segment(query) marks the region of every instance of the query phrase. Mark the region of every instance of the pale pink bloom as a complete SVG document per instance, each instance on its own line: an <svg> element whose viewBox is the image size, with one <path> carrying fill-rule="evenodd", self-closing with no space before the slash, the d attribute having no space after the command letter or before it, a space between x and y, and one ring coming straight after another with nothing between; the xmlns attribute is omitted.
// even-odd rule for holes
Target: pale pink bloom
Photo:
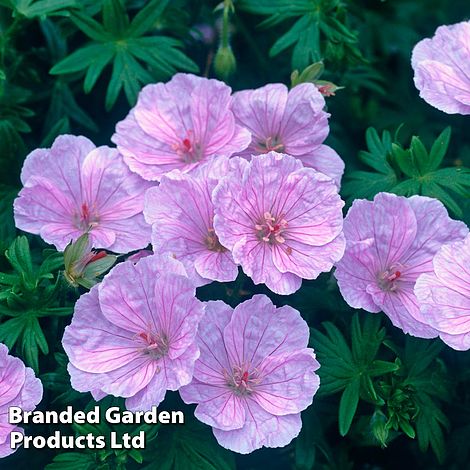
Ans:
<svg viewBox="0 0 470 470"><path fill-rule="evenodd" d="M470 350L470 234L465 239L443 246L433 258L433 271L422 275L417 280L414 291L419 302L422 318L431 326L437 330L442 340L456 350Z"/></svg>
<svg viewBox="0 0 470 470"><path fill-rule="evenodd" d="M411 61L415 73L414 80L416 86L420 92L420 96L431 105L440 110L450 114L470 114L470 20L452 25L438 27L433 38L428 38L421 41L414 47Z"/></svg>
<svg viewBox="0 0 470 470"><path fill-rule="evenodd" d="M234 259L253 280L255 284L264 283L274 292L281 294L291 294L300 288L302 279L314 279L322 272L327 272L342 256L345 244L342 232L343 219L341 210L344 204L340 198L333 180L311 168L304 168L300 161L290 156L274 152L252 157L250 162L242 158L230 158L232 170L217 186L213 194L215 210L214 227L222 245L230 249Z"/></svg>
<svg viewBox="0 0 470 470"><path fill-rule="evenodd" d="M24 411L33 411L42 398L43 388L39 379L35 377L34 371L30 368L25 366L23 362L18 358L9 355L7 346L0 343L0 458L6 457L16 451L10 448L10 435L11 431L20 432L24 431L14 424L9 424L9 407L19 407Z"/></svg>
<svg viewBox="0 0 470 470"><path fill-rule="evenodd" d="M339 187L344 169L344 162L333 149L323 143L329 132L328 120L329 114L324 111L325 101L322 95L315 85L311 83L304 83L295 86L290 92L284 84L269 84L256 90L246 90L235 93L233 109L238 122L252 133L251 143L245 151L237 154L245 157L274 151L291 155L300 159L305 166L311 167L335 180Z"/></svg>
<svg viewBox="0 0 470 470"><path fill-rule="evenodd" d="M238 269L229 250L220 244L213 225L214 211L211 195L220 177L226 172L227 158L216 158L198 168L190 174L184 174L177 170L169 173L161 179L160 185L147 191L145 202L144 215L147 222L152 225L152 243L155 252L169 254L182 262L192 280L199 286L206 284L214 280L222 282L231 281L237 277Z"/></svg>
<svg viewBox="0 0 470 470"><path fill-rule="evenodd" d="M199 420L213 427L214 435L222 446L234 451L245 454L261 447L280 447L286 445L300 433L301 425L300 413L310 405L319 386L319 378L315 373L319 366L313 350L307 347L309 338L309 327L297 311L288 305L277 309L266 295L255 295L252 299L245 301L233 309L221 301L207 302L205 319L200 326L197 337L201 355L195 365L193 382L180 389L180 395L186 403L198 403L194 414Z"/></svg>
<svg viewBox="0 0 470 470"><path fill-rule="evenodd" d="M432 271L432 258L443 244L462 239L469 232L464 223L450 219L444 206L437 200L420 196L402 197L386 193L379 193L373 201L355 200L344 221L344 233L346 237L346 250L343 258L337 264L335 273L341 293L348 304L354 308L361 308L370 312L382 311L389 317L393 324L411 335L426 338L436 337L438 333L434 328L428 325L426 319L420 311L418 302L413 291L416 280L421 274Z"/></svg>
<svg viewBox="0 0 470 470"><path fill-rule="evenodd" d="M230 87L217 80L198 77L192 74L177 74L166 84L161 83L148 85L140 92L137 104L125 119L118 124L112 140L118 147L130 169L148 180L159 180L165 174L174 169L187 172L213 156L229 156L246 148L250 141L250 135L248 131L235 123L235 119L231 109L232 100Z"/></svg>
<svg viewBox="0 0 470 470"><path fill-rule="evenodd" d="M96 400L108 395L126 397L126 408L132 410L147 410L161 402L167 390L175 390L191 381L195 361L199 356L199 350L195 342L198 325L204 311L203 304L196 299L194 285L185 275L184 267L176 260L155 255L141 259L136 265L130 261L117 265L98 286L93 287L89 293L82 295L76 304L71 326L66 327L62 343L70 361L69 368L72 386L80 392L91 391Z"/></svg>
<svg viewBox="0 0 470 470"><path fill-rule="evenodd" d="M115 150L104 146L96 148L89 139L79 136L64 135L57 138L50 149L36 149L27 156L21 174L21 179L24 186L14 204L15 221L18 228L31 233L38 234L48 243L54 244L58 250L63 250L71 240L75 241L80 235L89 232L91 245L96 248L104 248L118 253L122 253L146 247L150 240L150 227L146 224L142 213L145 191L152 185L129 171L120 154Z"/></svg>

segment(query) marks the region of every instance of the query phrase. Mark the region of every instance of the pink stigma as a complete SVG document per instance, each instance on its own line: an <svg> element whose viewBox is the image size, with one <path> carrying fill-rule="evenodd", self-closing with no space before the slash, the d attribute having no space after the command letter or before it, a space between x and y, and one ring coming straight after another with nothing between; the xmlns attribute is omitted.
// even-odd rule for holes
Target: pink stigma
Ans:
<svg viewBox="0 0 470 470"><path fill-rule="evenodd" d="M192 130L188 130L186 137L181 140L181 143L173 145L173 148L178 155L182 158L184 162L189 163L193 163L201 160L203 156L201 145L194 140L194 134Z"/></svg>
<svg viewBox="0 0 470 470"><path fill-rule="evenodd" d="M278 243L280 244L285 242L285 239L282 234L286 229L288 224L286 220L281 217L275 218L277 217L272 216L270 212L265 212L261 221L254 226L257 232L258 239L266 242L272 244Z"/></svg>
<svg viewBox="0 0 470 470"><path fill-rule="evenodd" d="M226 382L228 386L236 395L240 396L244 396L252 394L255 390L256 387L261 381L256 370L250 373L248 370L247 366L241 365L243 366L234 366L230 374L224 370L224 375Z"/></svg>
<svg viewBox="0 0 470 470"><path fill-rule="evenodd" d="M94 207L90 208L89 204L85 202L81 204L79 213L76 212L74 216L74 222L75 226L81 230L87 231L98 225L99 219L97 211Z"/></svg>
<svg viewBox="0 0 470 470"><path fill-rule="evenodd" d="M169 341L167 335L164 333L153 333L149 331L138 333L136 336L140 341L138 342L143 342L144 344L143 352L148 355L153 359L159 359L163 357L168 353L169 347Z"/></svg>
<svg viewBox="0 0 470 470"><path fill-rule="evenodd" d="M402 271L404 267L398 264L382 272L378 276L378 283L380 288L385 291L390 292L395 292L399 286L398 282L402 275Z"/></svg>

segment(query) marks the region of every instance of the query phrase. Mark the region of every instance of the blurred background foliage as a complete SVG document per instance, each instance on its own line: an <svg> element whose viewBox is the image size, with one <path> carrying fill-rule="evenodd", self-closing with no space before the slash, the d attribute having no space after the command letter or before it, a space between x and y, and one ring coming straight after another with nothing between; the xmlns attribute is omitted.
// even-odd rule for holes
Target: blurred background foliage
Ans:
<svg viewBox="0 0 470 470"><path fill-rule="evenodd" d="M38 372L46 389L41 409L61 409L69 404L80 410L94 405L90 395L72 391L66 370L67 361L60 344L63 329L69 322L74 302L85 289L68 285L63 274L63 256L52 251L38 237L22 236L14 228L11 205L20 187L20 170L26 154L34 148L48 145L61 133L84 134L98 144L109 144L115 123L125 117L143 84L169 79L175 72L184 71L223 79L235 90L258 87L271 82L295 83L310 79L326 91L331 131L328 142L347 162L342 194L349 204L353 198L371 198L381 190L407 195L422 194L440 198L453 216L470 223L470 122L467 116L448 116L421 101L413 84L410 57L415 42L432 35L437 26L470 18L469 0L239 0L219 2L206 0L0 0L0 340ZM253 283L241 273L235 282L224 285L215 283L198 290L200 299L221 299L233 305L260 291L270 296L278 305L289 304L300 310L312 329L311 343L319 356L322 385L313 405L302 414L303 428L299 438L283 449L263 449L248 456L237 456L217 446L209 428L197 422L176 393L170 393L162 408L186 410L187 425L148 429L148 445L146 451L19 451L1 463L2 468L61 469L262 469L394 469L399 468L466 469L470 460L470 354L454 352L438 341L412 339L393 327L384 315L352 311L342 299L331 274L325 274L315 281L304 281L302 289L290 297L280 297ZM67 434L107 433L111 430L76 426L61 430ZM27 433L49 435L55 427L40 425L28 428ZM107 398L103 406L122 404L122 400ZM129 425L124 432L139 432Z"/></svg>

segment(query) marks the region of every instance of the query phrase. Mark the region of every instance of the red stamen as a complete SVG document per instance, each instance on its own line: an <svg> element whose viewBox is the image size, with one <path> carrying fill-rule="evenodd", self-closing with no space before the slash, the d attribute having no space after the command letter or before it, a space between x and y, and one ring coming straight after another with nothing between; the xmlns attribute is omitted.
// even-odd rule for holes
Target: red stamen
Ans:
<svg viewBox="0 0 470 470"><path fill-rule="evenodd" d="M144 341L149 342L149 339L147 333L143 332L139 333L138 336L144 340Z"/></svg>

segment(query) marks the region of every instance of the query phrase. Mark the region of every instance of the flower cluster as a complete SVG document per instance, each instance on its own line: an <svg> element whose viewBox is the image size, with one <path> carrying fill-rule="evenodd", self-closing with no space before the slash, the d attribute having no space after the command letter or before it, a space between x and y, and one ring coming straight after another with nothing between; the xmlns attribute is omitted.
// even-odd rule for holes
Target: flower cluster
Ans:
<svg viewBox="0 0 470 470"><path fill-rule="evenodd" d="M336 266L335 276L344 299L353 307L386 314L406 333L427 338L439 336L456 349L470 348L469 285L468 259L470 245L467 226L450 218L440 201L418 196L407 198L380 192L373 201L355 200L344 221L339 191L344 164L335 151L323 143L329 131L324 98L313 84L299 84L290 91L280 83L233 94L223 82L177 73L170 82L145 86L129 115L118 125L112 139L118 148L96 147L85 137L59 136L50 149L37 149L27 157L21 175L24 186L14 204L17 227L40 236L61 251L71 242L82 241L83 249L67 250L69 260L67 274L73 284L92 288L77 301L71 324L64 331L63 346L68 356L72 387L100 399L107 395L124 397L129 410L146 410L163 401L167 390L178 390L186 403L196 403L195 417L211 426L220 445L245 454L261 447L285 446L300 432L300 412L309 406L319 386L315 353L308 346L309 329L297 310L287 306L277 309L266 295L257 295L233 309L220 301L204 303L196 299L196 287L215 281L235 281L240 266L255 284L264 284L276 294L289 295L299 290L303 279L314 279ZM91 252L93 247L126 254L141 249L117 265L97 286L92 265L107 254ZM458 264L462 272L457 275L448 267ZM31 398L30 408L39 401Z"/></svg>
<svg viewBox="0 0 470 470"><path fill-rule="evenodd" d="M22 431L18 427L9 423L8 411L10 406L15 406L19 407L24 411L32 411L41 400L43 392L43 388L39 379L35 377L33 370L25 366L20 359L9 355L7 346L0 343L0 458L5 457L15 452L10 446L9 434L13 431Z"/></svg>

